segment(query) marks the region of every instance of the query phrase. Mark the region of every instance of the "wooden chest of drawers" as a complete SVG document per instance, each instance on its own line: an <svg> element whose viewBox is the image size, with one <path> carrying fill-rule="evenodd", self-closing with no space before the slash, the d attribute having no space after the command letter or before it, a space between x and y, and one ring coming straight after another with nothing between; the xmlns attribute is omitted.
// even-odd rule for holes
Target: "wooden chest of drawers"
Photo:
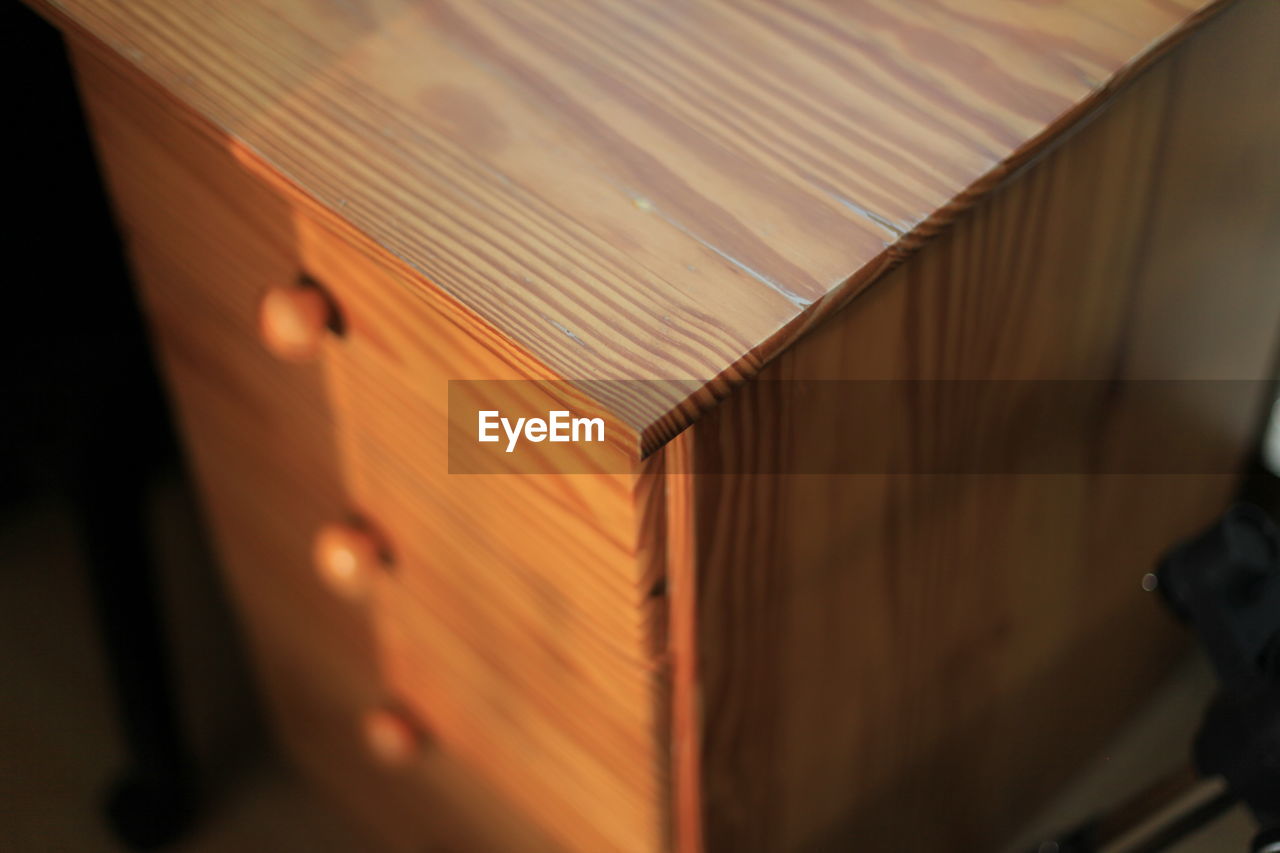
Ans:
<svg viewBox="0 0 1280 853"><path fill-rule="evenodd" d="M278 0L225 4L64 0L41 8L68 33L86 107L210 518L281 740L296 763L393 850L980 850L995 844L1103 738L1162 672L1178 641L1135 582L1160 551L1223 506L1265 403L1260 393L1214 394L1214 381L1264 379L1273 368L1280 317L1280 127L1277 5L1175 3L754 5L323 3ZM565 380L609 417L610 443L571 474L508 472L469 474L451 468L451 380ZM1007 424L986 394L1003 382L1070 384L1097 416L1061 429L1068 464L1042 471L951 469L919 461L952 436ZM1159 431L1133 411L1126 388L1177 379L1182 400ZM885 382L906 413L831 411L831 387L856 395ZM884 467L850 466L848 429L887 448ZM1169 469L1125 466L1155 448L1182 455Z"/></svg>

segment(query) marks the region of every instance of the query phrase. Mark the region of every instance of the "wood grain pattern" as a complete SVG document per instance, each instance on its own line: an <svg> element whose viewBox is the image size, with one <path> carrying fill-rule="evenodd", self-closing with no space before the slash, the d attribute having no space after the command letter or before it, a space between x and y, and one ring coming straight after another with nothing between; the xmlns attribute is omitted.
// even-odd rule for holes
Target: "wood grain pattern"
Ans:
<svg viewBox="0 0 1280 853"><path fill-rule="evenodd" d="M772 379L1252 379L1272 365L1280 304L1278 126L1277 7L1266 0L964 4L958 0L670 4L252 0L231 4L50 0L43 8L72 33L90 113L214 526L282 739L294 758L396 849L607 850L982 849L1104 733L1161 667L1172 635L1133 581L1159 550L1218 508L1232 477L1105 477L696 475L697 460L724 453L770 469L822 470L840 444L834 420L778 397ZM448 475L448 380L658 378L652 385L589 387L630 429L589 476ZM322 283L342 309L344 337L320 337L316 366L279 364L256 339L258 300L306 275ZM316 530L359 519L393 555L360 607L331 595L310 564ZM360 737L361 714L386 705L410 714L438 747L400 773L376 767ZM1096 433L1072 436L1081 451L1123 456L1150 438L1122 390ZM982 400L923 391L910 441L926 445ZM1194 398L1181 427L1214 429L1234 452L1253 426L1248 406L1212 412ZM1100 709L1062 704L1064 683L1123 697Z"/></svg>
<svg viewBox="0 0 1280 853"><path fill-rule="evenodd" d="M568 379L647 378L673 381L602 400L634 429L637 446L649 452L919 245L1114 93L1132 73L1223 4L1204 0L1082 0L1052 4L947 0L687 4L585 0L548 4L431 0L249 0L221 5L187 0L32 0L56 22L102 42L292 181L319 206L337 214L401 260L418 288L440 288L557 374Z"/></svg>
<svg viewBox="0 0 1280 853"><path fill-rule="evenodd" d="M660 540L664 565L663 569L666 640L669 730L665 733L669 748L669 818L672 828L671 849L684 853L697 853L707 848L704 809L707 798L703 783L702 746L706 732L700 664L703 645L699 637L699 579L697 494L693 471L694 433L686 431L646 461L646 476L661 480L663 487L661 530L655 537Z"/></svg>
<svg viewBox="0 0 1280 853"><path fill-rule="evenodd" d="M1172 622L1139 590L1138 579L1167 545L1205 525L1231 495L1233 466L1210 461L1202 470L1223 475L1142 477L1103 473L853 476L698 475L692 485L691 554L667 570L697 577L693 598L672 606L696 611L698 692L683 701L701 704L698 758L706 847L711 850L989 850L1141 700L1179 643ZM1280 6L1260 1L1233 8L1144 76L1106 112L764 370L761 377L693 427L681 452L756 461L762 471L828 470L837 465L841 420L782 394L793 379L1097 379L1108 417L1097 429L1071 435L1079 452L1126 456L1161 438L1132 417L1127 379L1258 379L1272 375L1280 329L1280 114L1272 108L1280 83ZM1237 450L1248 445L1266 402L1217 409L1213 393L1191 394L1167 431L1213 438L1196 451L1213 461L1220 439ZM962 382L919 385L906 447L928 448L990 403Z"/></svg>
<svg viewBox="0 0 1280 853"><path fill-rule="evenodd" d="M341 347L333 348L324 364L349 499L362 516L375 520L395 555L395 568L375 590L373 615L386 682L427 724L440 744L486 774L515 803L542 821L568 850L657 850L666 794L659 772L654 667L643 606L648 590L638 550L642 514L636 474L451 476L447 463L449 379L523 378L523 374L407 284L394 270L340 241L332 232L302 216L295 221L300 258L341 304L348 331Z"/></svg>
<svg viewBox="0 0 1280 853"><path fill-rule="evenodd" d="M260 162L216 133L203 138L183 110L170 114L139 80L127 81L85 53L79 64L152 319L159 333L204 489L250 631L281 736L301 764L361 811L374 813L393 844L412 847L425 822L391 808L442 800L429 787L386 777L387 806L350 789L371 773L361 767L360 715L389 700L413 710L446 762L458 757L541 823L564 850L658 850L665 831L665 743L658 737L660 678L646 606L654 581L641 555L645 479L637 475L449 477L447 466L447 384L450 379L549 378L546 369L510 349L453 302L415 288L391 266L353 246L275 193ZM343 334L316 344L317 367L277 364L259 335L257 301L302 275L321 283L339 310ZM304 540L349 517L369 524L391 557L390 572L374 572L368 611L337 605ZM330 497L324 517L305 510L307 488ZM527 841L507 836L496 849L540 849L537 832ZM240 514L274 519L278 543ZM351 671L333 673L332 644L354 647L337 656ZM300 583L309 593L290 605L287 598ZM212 375L222 394L203 393ZM171 222L189 208L195 221ZM461 849L489 849L473 838Z"/></svg>
<svg viewBox="0 0 1280 853"><path fill-rule="evenodd" d="M381 768L368 753L359 722L367 710L393 699L379 675L377 636L367 614L331 592L311 566L312 538L322 525L344 519L353 510L337 449L340 443L320 367L283 364L269 353L257 336L258 303L266 289L294 281L301 272L291 208L238 165L219 138L186 112L172 110L129 70L81 45L73 53L84 99L160 352L207 513L253 655L257 674L280 741L292 759L390 850L561 850L446 750L428 751L414 766L393 772Z"/></svg>

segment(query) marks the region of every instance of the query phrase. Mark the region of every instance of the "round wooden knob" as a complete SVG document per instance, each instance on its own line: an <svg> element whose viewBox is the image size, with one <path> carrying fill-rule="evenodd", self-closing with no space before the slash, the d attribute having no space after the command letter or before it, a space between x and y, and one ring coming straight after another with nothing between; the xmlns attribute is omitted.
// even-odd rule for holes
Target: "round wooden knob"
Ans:
<svg viewBox="0 0 1280 853"><path fill-rule="evenodd" d="M317 571L328 587L340 595L351 600L360 600L366 595L373 576L383 562L378 544L368 532L349 524L334 523L323 526L317 534L314 545L314 563Z"/></svg>
<svg viewBox="0 0 1280 853"><path fill-rule="evenodd" d="M322 291L315 286L298 286L271 288L264 296L260 305L260 333L267 348L278 357L286 361L302 363L317 359L334 318L332 306Z"/></svg>
<svg viewBox="0 0 1280 853"><path fill-rule="evenodd" d="M376 708L365 712L362 721L363 733L367 747L378 762L388 766L396 767L408 764L420 753L424 738L417 725L401 713L385 708Z"/></svg>

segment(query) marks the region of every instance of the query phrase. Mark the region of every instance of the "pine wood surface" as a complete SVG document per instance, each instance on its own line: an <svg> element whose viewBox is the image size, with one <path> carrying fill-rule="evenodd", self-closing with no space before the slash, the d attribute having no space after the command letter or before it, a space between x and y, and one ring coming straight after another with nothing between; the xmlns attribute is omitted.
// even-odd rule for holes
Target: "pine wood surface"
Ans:
<svg viewBox="0 0 1280 853"><path fill-rule="evenodd" d="M396 563L376 589L371 607L388 687L416 710L438 741L496 780L508 797L561 833L570 850L656 850L665 805L655 728L654 669L642 604L649 592L636 545L641 532L637 477L632 474L451 476L447 466L449 379L522 376L383 267L303 216L295 220L300 257L310 274L331 285L349 328L343 341L331 349L325 365L349 499L360 515L373 520L389 541Z"/></svg>
<svg viewBox="0 0 1280 853"><path fill-rule="evenodd" d="M1148 691L1181 641L1173 622L1137 583L1163 550L1207 524L1231 498L1237 468L1270 401L1261 382L1253 398L1224 407L1214 381L1167 383L1180 404L1169 422L1151 423L1132 380L1236 380L1274 377L1280 331L1280 54L1280 5L1260 1L1234 7L1153 68L1094 121L765 369L755 381L663 450L740 461L733 473L685 477L685 545L673 551L667 577L696 577L693 592L672 585L672 614L693 610L697 680L675 706L701 739L672 774L699 779L675 805L704 824L707 850L995 850L1008 831L1090 754ZM841 470L842 419L805 405L787 380L1096 380L1095 421L1065 433L1078 465L1054 474L770 475L761 472ZM1018 436L998 432L1006 399L966 382L903 384L914 419L884 445L922 458L959 432L985 426L996 444ZM1110 473L1141 453L1193 474L1140 476Z"/></svg>
<svg viewBox="0 0 1280 853"><path fill-rule="evenodd" d="M992 379L1254 378L1271 367L1277 330L1277 113L1265 109L1277 87L1277 7L1266 0L1192 7L1168 3L759 5L546 7L532 4L80 3L47 7L72 35L89 111L209 511L281 738L299 763L395 848L633 850L944 849L995 842L1122 714L1126 698L1099 711L1060 702L1064 682L1123 697L1151 682L1172 642L1134 581L1158 551L1218 509L1232 477L1143 478L704 476L687 472L712 452L771 467L822 468L840 444L819 413L780 403L768 382L746 384L660 452L636 461L744 378ZM599 399L634 430L590 476L449 476L445 448L448 379L675 377ZM325 286L343 310L345 337L325 340L317 365L281 364L258 340L257 300L306 273ZM325 523L364 522L395 557L362 606L332 595L311 563L314 535ZM376 766L359 737L360 714L389 701L432 731L437 747L399 775ZM1072 436L1118 458L1149 441L1122 394L1096 434ZM1248 406L1212 413L1213 453L1243 447L1255 413ZM924 446L975 400L923 399L915 442ZM1191 400L1183 427L1202 430L1207 400Z"/></svg>
<svg viewBox="0 0 1280 853"><path fill-rule="evenodd" d="M564 379L644 378L674 381L603 400L633 429L638 446L650 451L938 230L1107 99L1137 70L1224 4L1191 0L1079 0L1058 4L921 0L848 3L554 3L262 0L215 4L193 0L33 0L53 21L102 43L257 155L321 207L334 212L404 263L420 288L439 288Z"/></svg>
<svg viewBox="0 0 1280 853"><path fill-rule="evenodd" d="M397 698L380 671L377 633L370 614L331 592L311 562L313 539L322 525L346 518L355 510L339 452L342 442L321 367L282 363L268 352L258 337L257 304L267 289L295 280L300 272L292 210L239 165L216 135L188 114L168 109L127 69L81 45L73 53L85 103L166 373L222 563L225 568L277 735L296 763L390 850L563 850L446 749L427 750L412 767L394 771L378 766L361 737L361 714Z"/></svg>

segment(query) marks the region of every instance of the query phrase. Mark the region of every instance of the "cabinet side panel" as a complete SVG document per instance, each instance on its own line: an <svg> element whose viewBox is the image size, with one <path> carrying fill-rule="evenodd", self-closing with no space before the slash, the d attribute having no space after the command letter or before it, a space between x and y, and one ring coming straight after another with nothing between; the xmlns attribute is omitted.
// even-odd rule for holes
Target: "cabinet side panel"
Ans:
<svg viewBox="0 0 1280 853"><path fill-rule="evenodd" d="M381 850L556 850L562 848L480 779L480 774L446 749L429 750L413 765L394 772L377 765L360 734L360 714L387 700L391 690L380 671L379 636L368 612L338 598L323 585L311 562L313 538L321 525L348 516L356 479L343 455L345 423L333 409L331 379L321 366L285 364L268 354L257 335L258 302L266 289L292 283L304 269L294 211L286 200L240 166L228 140L109 55L81 42L71 50L85 105L208 520L277 739L293 763L321 790L362 823Z"/></svg>
<svg viewBox="0 0 1280 853"><path fill-rule="evenodd" d="M505 351L450 313L446 301L424 299L416 282L403 277L379 256L365 254L307 215L295 221L301 258L309 272L326 285L343 310L346 331L342 345L324 365L348 498L359 515L375 521L394 555L394 567L374 582L370 610L384 684L429 728L438 746L484 774L505 797L534 818L569 851L650 851L659 848L665 787L656 758L655 691L660 689L644 617L649 588L641 542L648 499L631 457L619 449L605 470L588 474L514 473L467 475L450 470L450 425L450 380L512 380L489 389L483 407L511 413L517 385L534 365L512 366ZM563 456L587 452L584 445L568 445Z"/></svg>
<svg viewBox="0 0 1280 853"><path fill-rule="evenodd" d="M711 850L988 850L1014 828L1146 695L1185 641L1159 605L1139 589L1139 579L1164 548L1208 522L1228 501L1262 408L1260 393L1222 408L1213 382L1185 383L1183 412L1158 435L1133 414L1122 390L1091 429L1067 435L1068 449L1120 462L1168 436L1209 429L1217 440L1175 469L1220 474L1108 474L1108 464L1061 474L697 474L694 492L697 636L702 712L700 769L706 845ZM760 471L833 471L844 438L830 416L787 394L788 380L1181 380L1262 379L1273 369L1280 314L1280 159L1279 87L1280 6L1240 3L1139 78L1107 110L766 369L762 378L693 428L693 455L752 461ZM906 441L924 448L946 438L955 414L984 406L976 383L921 383Z"/></svg>

